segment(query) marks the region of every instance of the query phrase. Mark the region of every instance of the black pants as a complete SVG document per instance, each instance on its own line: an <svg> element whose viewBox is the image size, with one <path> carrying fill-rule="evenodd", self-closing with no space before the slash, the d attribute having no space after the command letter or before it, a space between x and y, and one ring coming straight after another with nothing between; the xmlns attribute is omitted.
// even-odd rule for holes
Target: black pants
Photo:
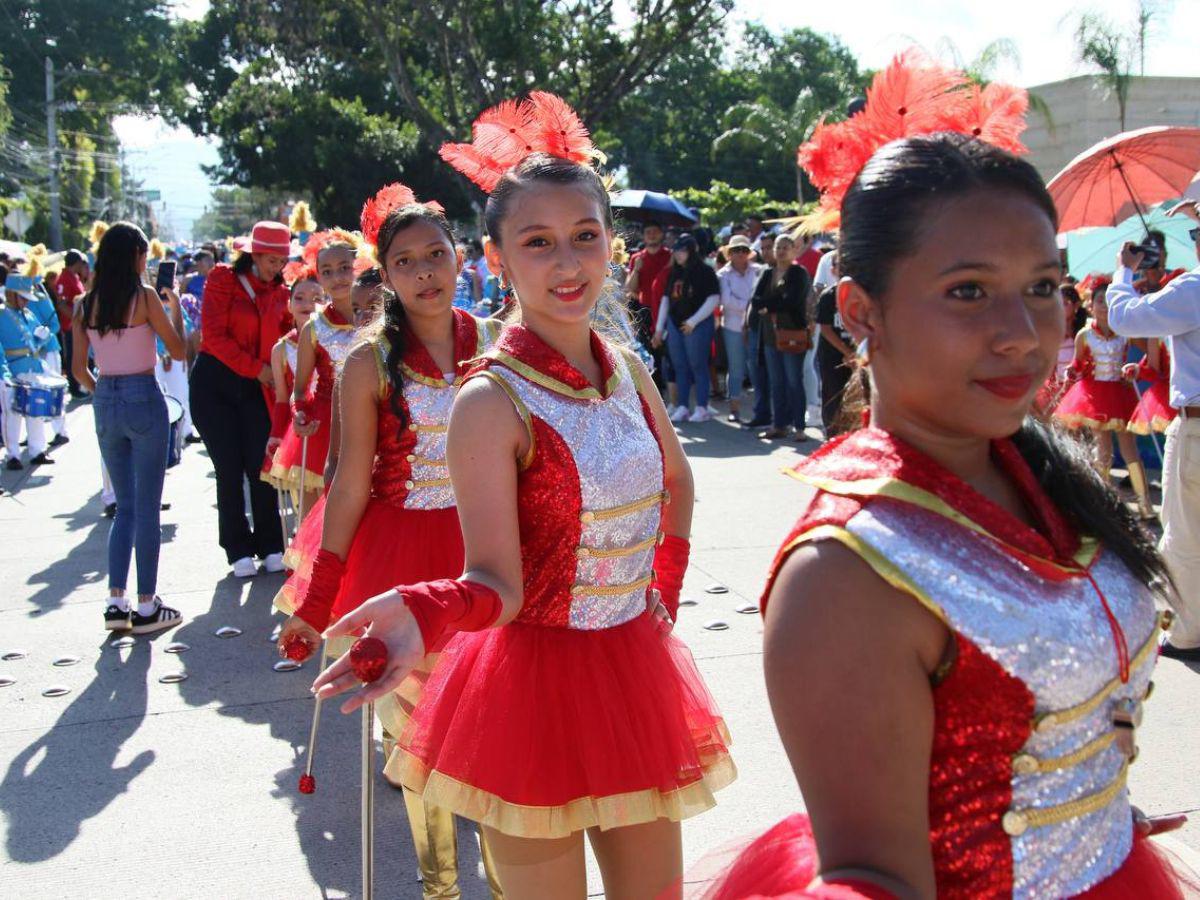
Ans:
<svg viewBox="0 0 1200 900"><path fill-rule="evenodd" d="M270 428L270 421L260 384L257 380L240 376L210 354L200 353L191 372L190 391L192 417L215 467L219 524L219 542L231 563L243 557L265 556L283 551L283 537L278 513L276 489L261 480L260 475ZM243 480L249 480L253 531L246 519Z"/></svg>
<svg viewBox="0 0 1200 900"><path fill-rule="evenodd" d="M69 328L61 333L63 366L64 370L63 374L69 382L69 390L72 396L80 395L81 388L73 373L73 330Z"/></svg>
<svg viewBox="0 0 1200 900"><path fill-rule="evenodd" d="M822 423L827 437L832 437L844 430L844 423L840 421L844 389L849 382L854 371L845 363L843 356L827 343L823 341L818 346L816 360L820 378Z"/></svg>

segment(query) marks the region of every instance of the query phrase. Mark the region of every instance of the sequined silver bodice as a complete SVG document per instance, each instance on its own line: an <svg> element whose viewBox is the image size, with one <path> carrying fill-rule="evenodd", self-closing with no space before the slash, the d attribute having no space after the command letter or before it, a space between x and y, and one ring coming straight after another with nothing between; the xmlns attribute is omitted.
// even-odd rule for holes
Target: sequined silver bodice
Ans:
<svg viewBox="0 0 1200 900"><path fill-rule="evenodd" d="M846 529L857 539L876 551L950 627L970 640L1006 672L1022 681L1034 698L1035 716L1028 741L1012 762L1012 804L1002 823L1011 843L1014 897L1054 897L1075 895L1113 873L1127 857L1131 841L1131 810L1125 783L1128 759L1115 743L1114 715L1122 701L1139 702L1146 694L1155 658L1156 616L1152 596L1112 553L1103 552L1091 571L1125 633L1132 662L1129 682L1120 683L1113 635L1097 592L1083 576L1056 581L1040 577L1013 555L944 516L893 499L877 497L849 519Z"/></svg>
<svg viewBox="0 0 1200 900"><path fill-rule="evenodd" d="M1100 381L1119 381L1122 377L1121 371L1126 361L1128 344L1128 339L1117 334L1110 338L1105 338L1094 328L1089 327L1085 332L1085 341L1094 362L1092 377Z"/></svg>
<svg viewBox="0 0 1200 900"><path fill-rule="evenodd" d="M406 459L411 467L409 479L405 484L408 492L404 500L404 507L410 509L442 509L454 507L456 503L446 465L446 433L453 401L460 383L436 386L406 377L403 390L410 418L409 429L416 432L416 445Z"/></svg>
<svg viewBox="0 0 1200 900"><path fill-rule="evenodd" d="M328 354L332 362L335 374L340 374L346 359L357 340L354 327L338 326L332 325L323 313L316 315L313 319L313 331L315 339Z"/></svg>
<svg viewBox="0 0 1200 900"><path fill-rule="evenodd" d="M648 426L629 361L617 353L620 379L607 399L576 400L497 365L488 370L506 381L530 415L544 422L564 442L579 483L582 508L578 513L581 528L579 545L574 548L575 564L567 627L586 630L605 629L626 623L645 612L647 591L665 497L661 449ZM550 452L549 448L538 447L535 452Z"/></svg>

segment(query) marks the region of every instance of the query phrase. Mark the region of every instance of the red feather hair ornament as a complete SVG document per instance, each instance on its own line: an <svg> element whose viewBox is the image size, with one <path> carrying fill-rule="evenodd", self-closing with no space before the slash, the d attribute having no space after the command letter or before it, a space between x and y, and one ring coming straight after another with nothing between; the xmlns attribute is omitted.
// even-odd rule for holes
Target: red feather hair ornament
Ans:
<svg viewBox="0 0 1200 900"><path fill-rule="evenodd" d="M535 91L521 101L507 100L483 112L472 125L472 143L444 143L440 150L441 158L487 193L491 192L506 172L534 153L544 153L588 166L601 156L592 142L587 128L572 108L558 96L547 92Z"/></svg>
<svg viewBox="0 0 1200 900"><path fill-rule="evenodd" d="M869 159L885 144L903 138L948 131L970 135L1013 153L1027 152L1018 138L1026 127L1027 93L1021 88L994 83L981 89L962 72L937 63L913 48L896 56L888 67L878 73L868 91L866 107L849 119L833 124L819 124L808 141L798 149L797 162L822 194L816 211L800 219L801 231L818 232L837 227L842 198Z"/></svg>
<svg viewBox="0 0 1200 900"><path fill-rule="evenodd" d="M282 271L282 276L285 284L290 288L299 282L309 278L316 278L316 271L301 260L294 260L287 263Z"/></svg>
<svg viewBox="0 0 1200 900"><path fill-rule="evenodd" d="M379 230L387 216L394 209L419 202L411 188L399 182L394 182L384 186L371 198L364 203L360 217L360 226L364 241L373 247L376 243ZM444 212L442 205L435 201L428 201L424 205L437 212Z"/></svg>

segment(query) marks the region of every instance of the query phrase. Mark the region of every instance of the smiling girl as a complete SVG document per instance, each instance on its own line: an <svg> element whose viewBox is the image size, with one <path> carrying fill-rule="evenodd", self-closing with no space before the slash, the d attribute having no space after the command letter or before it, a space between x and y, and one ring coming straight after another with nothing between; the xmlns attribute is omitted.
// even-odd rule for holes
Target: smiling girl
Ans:
<svg viewBox="0 0 1200 900"><path fill-rule="evenodd" d="M346 636L365 624L389 646L390 668L379 681L350 699L344 711L396 688L416 661L450 632L459 632L444 651L388 767L393 776L424 791L425 800L482 824L508 900L586 897L585 831L595 851L608 897L655 897L681 873L680 820L713 806L712 792L735 777L723 724L685 646L669 633L687 560L693 493L688 464L649 375L633 353L602 338L590 326L608 279L613 225L607 192L591 162L595 153L583 125L558 97L534 92L529 100L488 110L476 123L474 144L443 147L443 156L490 193L485 214L493 271L502 271L517 295L522 323L509 326L471 374L455 403L446 450L466 546L466 571L460 579L404 585L374 598L326 632ZM356 686L346 656L316 681L322 697Z"/></svg>
<svg viewBox="0 0 1200 900"><path fill-rule="evenodd" d="M411 194L391 193L407 201L372 218L364 216L364 236L374 243L386 288L381 322L348 355L338 386L340 405L337 467L325 499L320 545L307 580L294 585L300 600L279 634L280 653L298 637L314 652L329 621L356 609L363 601L398 583L456 576L463 571L463 541L445 460L447 421L466 363L485 351L499 331L498 323L477 319L451 306L459 266L451 230L440 209L416 203ZM457 891L456 843L452 814L422 802L419 793L405 790L406 805L427 895L454 896ZM431 652L390 703L381 705L380 715L390 734L398 734L438 654Z"/></svg>

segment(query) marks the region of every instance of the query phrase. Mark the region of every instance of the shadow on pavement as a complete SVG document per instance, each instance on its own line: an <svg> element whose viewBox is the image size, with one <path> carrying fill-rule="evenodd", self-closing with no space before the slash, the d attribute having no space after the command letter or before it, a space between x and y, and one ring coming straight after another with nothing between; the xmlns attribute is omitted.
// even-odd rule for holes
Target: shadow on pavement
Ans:
<svg viewBox="0 0 1200 900"><path fill-rule="evenodd" d="M74 512L54 518L65 520L65 528L69 533L90 527L87 537L63 556L54 560L45 568L31 575L26 584L39 587L29 598L29 603L36 607L29 614L35 616L60 608L66 597L82 586L103 583L107 576L105 551L110 521L102 518L98 491Z"/></svg>
<svg viewBox="0 0 1200 900"><path fill-rule="evenodd" d="M13 759L0 785L0 808L8 819L6 855L13 862L33 863L51 859L67 848L78 836L82 822L101 813L117 796L127 791L132 781L154 762L154 751L145 751L121 768L113 764L123 745L140 727L147 708L147 678L152 652L149 641L138 641L123 662L115 650L105 650L95 664L95 679L65 708L56 725ZM129 713L104 723L87 725L87 720L117 702ZM74 720L82 724L60 724Z"/></svg>

